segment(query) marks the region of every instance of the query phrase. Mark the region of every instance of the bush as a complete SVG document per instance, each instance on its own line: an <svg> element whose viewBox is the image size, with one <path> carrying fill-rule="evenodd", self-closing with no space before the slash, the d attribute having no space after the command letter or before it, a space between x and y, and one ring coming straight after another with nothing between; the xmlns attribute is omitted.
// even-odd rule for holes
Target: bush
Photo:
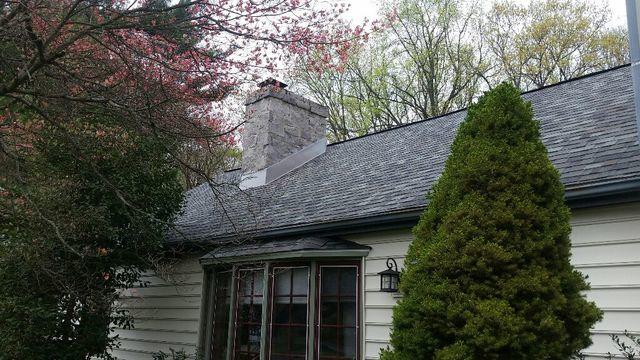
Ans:
<svg viewBox="0 0 640 360"><path fill-rule="evenodd" d="M176 350L170 347L170 353L165 353L164 351L160 351L153 354L152 357L153 360L191 360L189 359L198 360L203 358L199 353L191 354L187 353L184 349Z"/></svg>
<svg viewBox="0 0 640 360"><path fill-rule="evenodd" d="M479 99L478 103L470 107L465 122L461 125L442 175L433 189L428 206L414 230L414 240L409 250L401 280L402 298L394 309L391 342L394 349L382 351L382 360L401 359L473 360L486 359L566 359L591 343L589 328L602 317L595 304L587 301L580 293L589 288L582 275L570 265L570 212L564 201L564 189L539 137L539 125L533 118L531 105L521 100L518 89L503 83Z"/></svg>

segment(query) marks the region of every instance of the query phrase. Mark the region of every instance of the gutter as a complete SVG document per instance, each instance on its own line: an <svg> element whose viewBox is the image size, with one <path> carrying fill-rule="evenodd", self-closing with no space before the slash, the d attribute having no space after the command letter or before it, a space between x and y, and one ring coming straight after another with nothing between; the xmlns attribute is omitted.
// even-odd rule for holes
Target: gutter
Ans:
<svg viewBox="0 0 640 360"><path fill-rule="evenodd" d="M595 184L568 189L565 191L565 198L568 206L573 209L598 206L608 205L627 202L640 201L640 178L630 178L619 181Z"/></svg>

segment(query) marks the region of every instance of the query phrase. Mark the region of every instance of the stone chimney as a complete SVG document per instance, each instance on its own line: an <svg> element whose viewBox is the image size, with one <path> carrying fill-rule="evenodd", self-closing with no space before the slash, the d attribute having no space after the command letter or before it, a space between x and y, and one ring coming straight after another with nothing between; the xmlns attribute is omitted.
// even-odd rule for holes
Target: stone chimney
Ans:
<svg viewBox="0 0 640 360"><path fill-rule="evenodd" d="M285 89L287 85L274 79L269 78L259 84L259 89L250 95L246 101L246 120L242 137L242 145L243 149L242 166L243 180L241 186L246 188L263 185L304 164L324 152L326 148L326 119L328 115L328 109L323 106Z"/></svg>

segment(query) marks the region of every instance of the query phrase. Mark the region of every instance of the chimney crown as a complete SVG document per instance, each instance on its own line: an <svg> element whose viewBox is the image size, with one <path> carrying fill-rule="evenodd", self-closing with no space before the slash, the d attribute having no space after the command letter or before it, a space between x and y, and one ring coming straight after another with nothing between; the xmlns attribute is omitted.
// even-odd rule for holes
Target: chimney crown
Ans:
<svg viewBox="0 0 640 360"><path fill-rule="evenodd" d="M273 78L267 78L267 79L259 83L258 86L260 88L271 86L283 89L287 87L288 85Z"/></svg>

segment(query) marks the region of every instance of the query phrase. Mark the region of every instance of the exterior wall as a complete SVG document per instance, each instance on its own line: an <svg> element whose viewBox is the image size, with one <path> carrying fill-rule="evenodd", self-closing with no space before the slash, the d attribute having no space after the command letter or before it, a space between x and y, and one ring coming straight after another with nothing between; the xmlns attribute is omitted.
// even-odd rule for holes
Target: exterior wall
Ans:
<svg viewBox="0 0 640 360"><path fill-rule="evenodd" d="M640 203L629 204L577 210L573 211L572 224L572 263L589 278L592 288L586 296L596 302L604 312L604 319L592 329L594 345L584 351L588 359L604 359L607 352L617 353L608 334L616 333L620 334L626 329L633 332L640 332ZM389 337L392 309L399 295L380 292L378 272L386 269L385 262L386 257L394 257L401 269L409 243L413 237L408 229L403 231L392 231L350 236L346 239L371 246L372 250L364 262L364 343L362 347L366 359L379 359L379 350L389 345Z"/></svg>
<svg viewBox="0 0 640 360"><path fill-rule="evenodd" d="M129 289L124 292L121 302L122 307L130 310L135 319L134 328L130 330L118 330L121 343L120 347L111 353L118 358L131 360L142 359L152 359L152 354L161 350L168 353L170 348L177 350L183 349L189 353L194 353L197 345L200 314L203 273L196 257L180 262L169 270L169 274L160 277L153 274L146 274L143 280L151 282L147 287Z"/></svg>
<svg viewBox="0 0 640 360"><path fill-rule="evenodd" d="M592 331L593 345L584 351L589 359L603 359L609 350L613 355L617 353L609 334L616 333L620 334L626 329L633 332L640 332L640 203L574 211L572 222L572 263L589 278L592 288L586 296L597 303L604 313L604 318Z"/></svg>
<svg viewBox="0 0 640 360"><path fill-rule="evenodd" d="M365 359L378 359L380 350L389 346L389 336L392 318L392 311L399 294L380 292L380 279L378 272L386 269L386 258L393 257L397 262L399 270L403 267L405 256L412 238L411 229L405 229L367 234L352 235L345 239L370 246L371 250L369 254L364 260L363 272L364 276L364 285L362 286L364 294L364 310L363 319L364 325L362 351Z"/></svg>
<svg viewBox="0 0 640 360"><path fill-rule="evenodd" d="M612 333L620 333L625 329L640 333L640 203L577 210L573 211L572 226L573 262L578 269L588 276L593 289L587 294L588 298L596 302L604 312L604 319L592 330L594 345L585 351L589 359L604 359L607 351L616 352L608 335ZM149 274L148 278L152 283L148 287L128 290L122 305L132 309L137 319L134 330L120 330L122 345L113 355L125 359L151 359L151 353L161 350L167 352L169 348L193 351L197 345L203 276L198 260L194 258L180 263L165 280ZM385 269L385 258L394 257L400 269L412 237L410 229L347 236L346 239L371 246L369 256L363 260L364 326L361 348L365 359L378 359L380 349L388 346L392 309L399 295L380 292L378 272Z"/></svg>

